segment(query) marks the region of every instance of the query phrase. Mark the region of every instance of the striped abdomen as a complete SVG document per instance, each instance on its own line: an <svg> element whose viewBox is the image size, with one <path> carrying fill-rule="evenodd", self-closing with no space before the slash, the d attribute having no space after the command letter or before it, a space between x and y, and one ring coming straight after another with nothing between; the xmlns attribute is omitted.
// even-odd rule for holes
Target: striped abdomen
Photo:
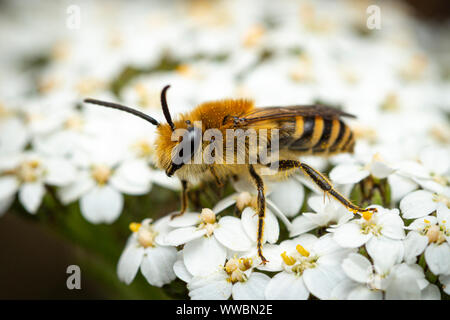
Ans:
<svg viewBox="0 0 450 320"><path fill-rule="evenodd" d="M289 120L289 130L282 130L282 136L280 139L280 148L286 148L292 151L304 154L326 154L344 152L352 152L354 147L354 137L352 132L348 126L338 118L325 118L321 116L298 116Z"/></svg>

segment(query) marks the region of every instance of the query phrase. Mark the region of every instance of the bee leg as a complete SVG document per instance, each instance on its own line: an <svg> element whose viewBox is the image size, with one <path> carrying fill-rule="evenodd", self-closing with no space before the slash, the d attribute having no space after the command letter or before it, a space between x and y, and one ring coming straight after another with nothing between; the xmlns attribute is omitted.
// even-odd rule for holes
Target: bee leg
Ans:
<svg viewBox="0 0 450 320"><path fill-rule="evenodd" d="M349 210L354 213L376 212L378 210L375 208L369 208L365 209L357 206L347 199L342 195L334 188L329 180L322 174L308 165L299 161L293 160L280 160L278 163L278 170L287 170L297 168L301 169L305 175L306 175L322 190L333 197L339 202L343 205Z"/></svg>
<svg viewBox="0 0 450 320"><path fill-rule="evenodd" d="M264 184L262 178L257 174L252 165L249 165L249 170L250 174L256 185L257 189L257 197L258 217L257 240L257 248L258 256L262 259L262 264L265 264L269 261L263 256L262 251L264 229L265 209L265 205Z"/></svg>
<svg viewBox="0 0 450 320"><path fill-rule="evenodd" d="M181 180L182 185L181 204L181 208L179 212L177 213L172 214L170 218L173 219L184 214L186 212L188 205L187 183L187 181L185 180Z"/></svg>

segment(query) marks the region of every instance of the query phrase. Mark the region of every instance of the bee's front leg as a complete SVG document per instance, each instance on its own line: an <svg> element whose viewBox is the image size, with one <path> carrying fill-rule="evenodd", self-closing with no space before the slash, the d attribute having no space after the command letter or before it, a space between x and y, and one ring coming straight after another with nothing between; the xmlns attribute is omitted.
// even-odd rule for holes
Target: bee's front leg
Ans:
<svg viewBox="0 0 450 320"><path fill-rule="evenodd" d="M186 212L188 205L188 194L187 181L185 180L181 180L182 185L181 204L181 208L179 212L171 215L171 219L173 219L184 214Z"/></svg>
<svg viewBox="0 0 450 320"><path fill-rule="evenodd" d="M262 251L263 241L264 228L265 210L265 205L264 184L262 178L257 174L252 165L249 165L249 172L255 183L257 188L257 193L258 215L257 241L257 248L258 256L262 259L262 264L266 264L268 261L263 255Z"/></svg>

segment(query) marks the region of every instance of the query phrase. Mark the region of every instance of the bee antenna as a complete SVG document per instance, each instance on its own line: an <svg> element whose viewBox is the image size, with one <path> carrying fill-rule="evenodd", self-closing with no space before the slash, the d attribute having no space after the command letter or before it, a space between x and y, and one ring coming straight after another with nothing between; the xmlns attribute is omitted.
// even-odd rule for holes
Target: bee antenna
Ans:
<svg viewBox="0 0 450 320"><path fill-rule="evenodd" d="M163 89L161 93L161 103L164 115L166 119L172 130L173 132L175 129L175 127L173 122L172 121L168 106L167 104L166 95L167 90L170 88L170 85L166 85Z"/></svg>
<svg viewBox="0 0 450 320"><path fill-rule="evenodd" d="M130 113L143 119L146 120L156 126L159 126L159 122L153 118L144 113L126 106L110 102L108 102L89 98L84 100L85 103L88 103L102 106L120 110Z"/></svg>

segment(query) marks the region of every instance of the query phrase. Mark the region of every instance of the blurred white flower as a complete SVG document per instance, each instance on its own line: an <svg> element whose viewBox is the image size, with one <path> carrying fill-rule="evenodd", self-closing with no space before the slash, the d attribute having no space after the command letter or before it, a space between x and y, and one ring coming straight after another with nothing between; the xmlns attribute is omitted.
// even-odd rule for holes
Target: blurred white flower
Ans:
<svg viewBox="0 0 450 320"><path fill-rule="evenodd" d="M150 219L143 220L142 223L133 223L129 225L132 232L122 253L117 266L117 272L119 279L127 284L131 283L135 277L139 269L149 283L154 286L160 287L171 282L176 278L173 267L177 257L177 252L174 247L166 246L162 246L157 243L156 238L167 232L170 228L168 225L169 217L165 217L154 222Z"/></svg>
<svg viewBox="0 0 450 320"><path fill-rule="evenodd" d="M151 173L145 163L138 161L128 161L122 162L111 153L105 153L99 148L95 153L91 153L88 159L83 162L75 181L69 185L58 190L58 195L63 203L67 204L79 199L81 212L86 219L92 223L111 223L115 221L122 211L124 199L121 192L133 195L139 195L147 193L151 187Z"/></svg>
<svg viewBox="0 0 450 320"><path fill-rule="evenodd" d="M56 186L65 186L72 182L76 176L76 171L73 165L67 160L58 158L47 158L34 153L26 152L25 153L6 156L0 158L0 202L11 203L17 192L20 202L28 212L33 214L37 212L46 191L45 184ZM0 212L3 212L9 208L5 205Z"/></svg>

